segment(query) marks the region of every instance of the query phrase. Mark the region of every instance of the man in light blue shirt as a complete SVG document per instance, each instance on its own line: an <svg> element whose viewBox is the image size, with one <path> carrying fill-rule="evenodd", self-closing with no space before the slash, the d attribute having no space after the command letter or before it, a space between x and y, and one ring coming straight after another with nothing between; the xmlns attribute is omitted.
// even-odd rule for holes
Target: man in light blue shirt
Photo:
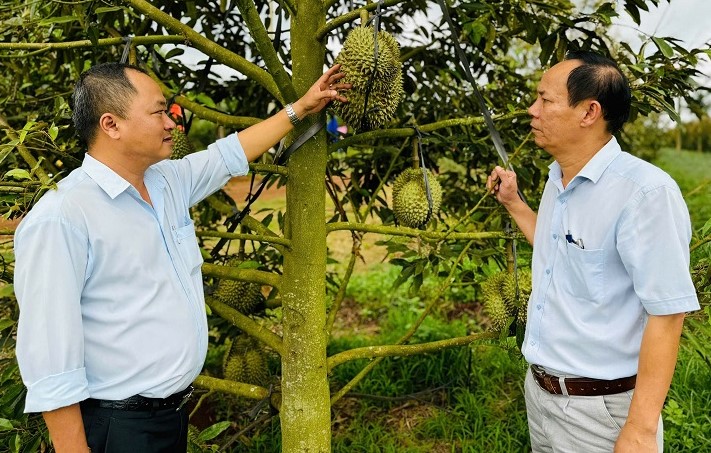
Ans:
<svg viewBox="0 0 711 453"><path fill-rule="evenodd" d="M205 150L178 160L167 160L172 150L171 131L176 125L166 114L166 101L157 83L138 67L112 63L95 66L82 75L75 89L73 121L80 137L89 147L82 165L59 183L56 191L47 192L21 223L15 235L16 270L14 283L20 311L16 354L27 393L25 412L42 412L57 452L106 451L186 451L187 415L183 405L189 386L201 370L207 349L207 328L201 271L202 259L188 209L223 186L233 176L247 174L248 164L273 146L304 117L321 111L331 100L346 101L336 90L347 89L337 65L327 71L302 98L259 124L217 141Z"/></svg>
<svg viewBox="0 0 711 453"><path fill-rule="evenodd" d="M613 61L592 53L578 51L546 72L540 82L537 99L529 109L536 144L555 157L537 214L517 196L516 174L497 166L486 183L515 220L533 247L533 287L528 307L526 333L521 351L531 365L526 380L526 401L533 452L661 452L664 439L660 413L673 375L685 312L700 308L689 272L689 246L691 230L687 208L675 182L665 172L621 150L614 136L629 116L631 96L628 81Z"/></svg>

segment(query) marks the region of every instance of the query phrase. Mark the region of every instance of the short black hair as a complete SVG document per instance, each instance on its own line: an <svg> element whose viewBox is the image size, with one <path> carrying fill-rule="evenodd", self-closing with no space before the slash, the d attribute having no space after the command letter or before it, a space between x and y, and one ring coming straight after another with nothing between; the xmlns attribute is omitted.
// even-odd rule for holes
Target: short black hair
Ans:
<svg viewBox="0 0 711 453"><path fill-rule="evenodd" d="M631 103L631 91L629 82L615 62L607 57L588 51L577 51L566 54L566 60L579 60L583 63L571 71L567 81L568 97L569 105L574 106L586 99L593 99L599 102L602 108L603 117L607 124L607 131L613 134L621 130L624 123L629 119Z"/></svg>
<svg viewBox="0 0 711 453"><path fill-rule="evenodd" d="M139 67L128 64L111 62L113 63L103 63L92 67L81 74L72 95L72 119L78 136L87 146L91 145L96 137L99 120L104 113L112 113L126 119L128 103L137 91L127 76L127 70L134 70L145 74L147 72Z"/></svg>

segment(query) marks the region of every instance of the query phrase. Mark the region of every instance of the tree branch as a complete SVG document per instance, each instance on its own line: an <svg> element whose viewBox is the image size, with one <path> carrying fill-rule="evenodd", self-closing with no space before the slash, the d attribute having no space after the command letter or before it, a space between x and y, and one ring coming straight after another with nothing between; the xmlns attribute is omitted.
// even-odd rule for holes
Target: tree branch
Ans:
<svg viewBox="0 0 711 453"><path fill-rule="evenodd" d="M268 272L251 269L238 269L233 267L217 265L209 263L203 263L202 268L203 275L211 277L260 283L266 285L279 288L282 279L279 275Z"/></svg>
<svg viewBox="0 0 711 453"><path fill-rule="evenodd" d="M435 240L439 239L464 240L495 239L512 239L512 235L503 231L483 232L471 232L453 233L443 232L425 231L407 227L403 227L347 222L333 222L326 225L327 233L342 230L368 232L388 235L401 236L418 237Z"/></svg>
<svg viewBox="0 0 711 453"><path fill-rule="evenodd" d="M258 50L282 95L287 102L295 101L298 97L290 77L285 70L283 65L279 58L255 5L254 0L237 0L237 6L243 17L250 33L255 42Z"/></svg>
<svg viewBox="0 0 711 453"><path fill-rule="evenodd" d="M213 296L206 296L205 300L208 306L216 313L223 318L249 335L257 339L267 346L273 349L282 357L284 350L282 339L264 326L257 323L251 318L223 303Z"/></svg>
<svg viewBox="0 0 711 453"><path fill-rule="evenodd" d="M254 80L265 88L283 105L284 100L274 80L268 72L231 51L221 46L204 36L198 33L190 27L155 7L145 0L126 0L126 2L142 13L171 31L184 35L195 48L212 57L217 61L226 65L240 72L250 79Z"/></svg>
<svg viewBox="0 0 711 453"><path fill-rule="evenodd" d="M39 162L25 146L20 142L19 137L14 129L9 124L3 115L0 113L0 129L4 129L8 137L19 142L15 145L18 151L18 152L25 162L30 168L32 172L36 173L42 185L47 187L50 183L50 177L39 164Z"/></svg>
<svg viewBox="0 0 711 453"><path fill-rule="evenodd" d="M234 239L251 240L273 244L279 244L287 247L291 247L291 240L285 238L266 235L258 235L239 233L233 233L221 231L209 230L195 232L198 237L212 237Z"/></svg>
<svg viewBox="0 0 711 453"><path fill-rule="evenodd" d="M317 31L315 39L321 41L328 33L344 24L354 21L359 18L362 10L372 11L376 9L378 5L378 2L371 2L367 4L340 16L327 23ZM406 3L410 0L387 0L383 2L383 6L386 7L392 6L401 3ZM333 5L335 2L331 0L325 0L324 5L326 9Z"/></svg>
<svg viewBox="0 0 711 453"><path fill-rule="evenodd" d="M0 50L39 50L43 51L71 49L90 47L95 47L95 44L89 40L80 40L78 41L35 43L22 42L12 43L0 43ZM184 44L187 37L180 35L156 35L154 36L137 36L132 38L132 45L170 44ZM108 38L98 39L96 46L102 47L109 46L121 45L125 43L123 37Z"/></svg>
<svg viewBox="0 0 711 453"><path fill-rule="evenodd" d="M282 176L288 176L288 167L274 164L256 163L249 163L249 167L253 172L264 173L278 174Z"/></svg>
<svg viewBox="0 0 711 453"><path fill-rule="evenodd" d="M352 145L371 141L381 138L394 138L409 137L416 134L414 128L408 127L403 128L385 129L380 129L353 135L329 145L329 152L333 153L337 150ZM447 119L436 122L423 125L417 126L420 131L425 133L434 131L439 129L458 126L467 126L484 123L483 117L479 116L467 116L467 117ZM527 112L523 111L516 111L493 117L495 121L512 119L522 116L527 116Z"/></svg>
<svg viewBox="0 0 711 453"><path fill-rule="evenodd" d="M218 391L228 393L247 398L257 400L261 400L269 397L269 390L259 386L242 383L203 375L199 375L193 383L196 387L205 389Z"/></svg>
<svg viewBox="0 0 711 453"><path fill-rule="evenodd" d="M367 358L402 356L407 356L433 352L438 351L443 349L467 345L477 340L490 339L497 339L501 334L497 332L483 332L464 337L460 337L412 345L385 345L356 348L336 354L328 358L328 368L329 372L337 366L349 361Z"/></svg>

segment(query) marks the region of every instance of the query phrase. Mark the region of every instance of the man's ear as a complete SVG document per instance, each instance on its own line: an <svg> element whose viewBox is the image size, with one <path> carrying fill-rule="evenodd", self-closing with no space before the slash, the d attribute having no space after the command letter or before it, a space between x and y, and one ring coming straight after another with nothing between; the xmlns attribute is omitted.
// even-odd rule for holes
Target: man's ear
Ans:
<svg viewBox="0 0 711 453"><path fill-rule="evenodd" d="M109 113L104 113L99 120L99 128L100 132L104 133L114 140L120 138L120 132L119 132L115 114Z"/></svg>
<svg viewBox="0 0 711 453"><path fill-rule="evenodd" d="M603 120L603 115L602 108L599 102L595 100L587 100L583 102L586 107L581 120L581 127L588 127L594 124L599 120Z"/></svg>

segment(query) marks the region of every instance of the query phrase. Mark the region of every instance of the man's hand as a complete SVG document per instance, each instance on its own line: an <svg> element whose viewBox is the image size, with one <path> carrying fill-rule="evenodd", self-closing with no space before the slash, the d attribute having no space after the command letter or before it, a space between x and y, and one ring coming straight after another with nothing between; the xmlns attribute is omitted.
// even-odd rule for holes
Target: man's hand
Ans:
<svg viewBox="0 0 711 453"><path fill-rule="evenodd" d="M657 453L658 449L656 436L656 432L645 430L638 426L628 422L624 426L615 444L614 453Z"/></svg>
<svg viewBox="0 0 711 453"><path fill-rule="evenodd" d="M341 65L338 64L333 66L322 75L309 89L302 97L293 104L294 111L300 119L320 111L333 100L337 100L341 102L347 102L347 99L338 92L350 89L353 85L346 83L338 83L347 74L339 72Z"/></svg>
<svg viewBox="0 0 711 453"><path fill-rule="evenodd" d="M513 203L520 201L516 177L515 172L506 170L500 166L496 166L487 179L486 187L495 196L498 201L506 207L510 206Z"/></svg>
<svg viewBox="0 0 711 453"><path fill-rule="evenodd" d="M508 171L497 165L487 179L486 187L506 209L512 217L530 244L533 244L537 215L519 196L516 175L513 171Z"/></svg>

